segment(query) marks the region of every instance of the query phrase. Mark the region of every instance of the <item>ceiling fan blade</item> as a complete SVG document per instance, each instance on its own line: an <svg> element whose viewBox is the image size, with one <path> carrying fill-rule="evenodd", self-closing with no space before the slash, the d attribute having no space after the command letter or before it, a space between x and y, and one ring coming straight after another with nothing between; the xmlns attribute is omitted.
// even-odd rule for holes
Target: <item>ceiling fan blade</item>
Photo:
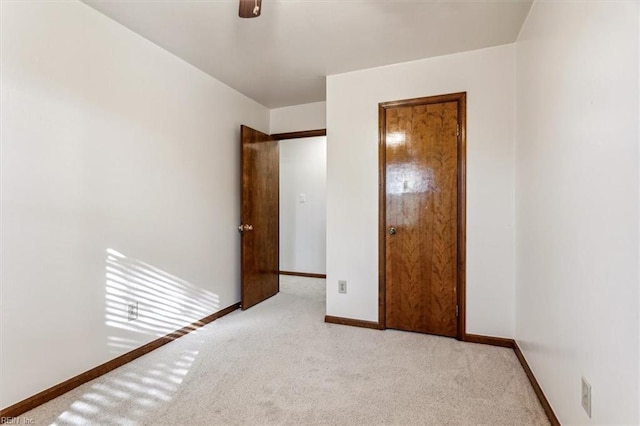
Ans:
<svg viewBox="0 0 640 426"><path fill-rule="evenodd" d="M261 5L263 0L239 0L239 16L242 18L254 18L260 16L262 8Z"/></svg>

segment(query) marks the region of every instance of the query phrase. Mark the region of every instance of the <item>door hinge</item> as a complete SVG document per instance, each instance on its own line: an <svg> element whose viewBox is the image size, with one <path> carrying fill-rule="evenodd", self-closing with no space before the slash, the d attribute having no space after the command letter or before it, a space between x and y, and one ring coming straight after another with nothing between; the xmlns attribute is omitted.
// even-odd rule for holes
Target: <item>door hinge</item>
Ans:
<svg viewBox="0 0 640 426"><path fill-rule="evenodd" d="M457 126L457 136L460 136L460 128L458 123Z"/></svg>
<svg viewBox="0 0 640 426"><path fill-rule="evenodd" d="M459 307L460 306L456 305L456 317L460 316L459 315Z"/></svg>

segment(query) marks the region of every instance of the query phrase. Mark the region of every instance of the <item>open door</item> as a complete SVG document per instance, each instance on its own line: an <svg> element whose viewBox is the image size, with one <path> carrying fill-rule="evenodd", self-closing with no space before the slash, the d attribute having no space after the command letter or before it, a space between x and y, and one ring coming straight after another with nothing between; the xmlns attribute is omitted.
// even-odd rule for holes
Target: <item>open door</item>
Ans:
<svg viewBox="0 0 640 426"><path fill-rule="evenodd" d="M278 293L279 289L279 163L278 140L273 140L270 136L245 126L241 126L241 142L242 146L241 161L241 224L239 229L241 233L241 308L246 309Z"/></svg>

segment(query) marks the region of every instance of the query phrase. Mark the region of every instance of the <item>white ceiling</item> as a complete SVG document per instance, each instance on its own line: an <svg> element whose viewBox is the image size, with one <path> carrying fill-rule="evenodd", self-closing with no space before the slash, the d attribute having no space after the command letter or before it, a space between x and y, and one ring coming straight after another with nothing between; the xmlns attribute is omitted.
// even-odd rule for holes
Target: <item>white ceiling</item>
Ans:
<svg viewBox="0 0 640 426"><path fill-rule="evenodd" d="M87 4L214 77L269 108L273 108L325 100L325 76L335 74L488 47L514 42L531 6L531 0L473 1L429 0L263 0L262 16L251 19L238 18L238 0L119 0L84 0Z"/></svg>

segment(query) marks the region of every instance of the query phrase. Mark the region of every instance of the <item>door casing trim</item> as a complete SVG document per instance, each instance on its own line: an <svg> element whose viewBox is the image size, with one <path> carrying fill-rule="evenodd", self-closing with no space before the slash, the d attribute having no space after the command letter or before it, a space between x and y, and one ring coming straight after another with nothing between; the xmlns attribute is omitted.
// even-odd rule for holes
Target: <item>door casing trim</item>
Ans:
<svg viewBox="0 0 640 426"><path fill-rule="evenodd" d="M327 132L325 127L325 129L321 129L302 131L291 132L274 134L270 135L272 140L282 140L304 138L326 136Z"/></svg>
<svg viewBox="0 0 640 426"><path fill-rule="evenodd" d="M458 209L457 214L457 277L456 290L458 310L456 340L464 340L466 332L466 92L459 92L449 94L378 103L379 123L379 220L378 251L379 279L378 324L381 329L386 329L386 240L386 166L386 143L385 139L386 129L386 110L394 107L433 104L447 102L458 102L458 117L459 133L458 137L457 194Z"/></svg>

